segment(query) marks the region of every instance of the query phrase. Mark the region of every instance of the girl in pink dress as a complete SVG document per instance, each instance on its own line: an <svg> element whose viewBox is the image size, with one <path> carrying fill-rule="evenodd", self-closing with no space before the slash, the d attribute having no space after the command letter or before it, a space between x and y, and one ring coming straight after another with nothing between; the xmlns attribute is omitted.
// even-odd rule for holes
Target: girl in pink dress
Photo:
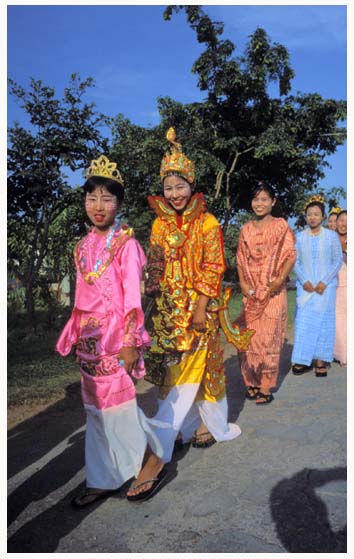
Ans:
<svg viewBox="0 0 354 559"><path fill-rule="evenodd" d="M342 210L337 217L337 231L341 244L343 255L343 263L338 275L338 284L336 294L336 327L334 351L334 359L339 362L341 366L345 366L347 362L347 210Z"/></svg>
<svg viewBox="0 0 354 559"><path fill-rule="evenodd" d="M94 227L77 245L74 252L77 275L75 305L72 314L57 343L56 349L63 356L70 354L72 346L76 346L76 356L80 365L82 396L87 418L85 446L86 481L87 489L83 494L75 497L72 503L74 507L81 508L107 496L135 475L137 479L127 493L128 500L141 500L153 496L166 474L161 458L162 448L158 438L150 428L143 412L137 405L135 386L132 377L139 380L145 373L142 353L145 347L150 345L150 339L144 327L144 317L141 305L140 283L145 262L145 256L131 229L120 224L116 216L123 202L123 181L115 163L110 162L104 155L92 162L84 186L86 212Z"/></svg>

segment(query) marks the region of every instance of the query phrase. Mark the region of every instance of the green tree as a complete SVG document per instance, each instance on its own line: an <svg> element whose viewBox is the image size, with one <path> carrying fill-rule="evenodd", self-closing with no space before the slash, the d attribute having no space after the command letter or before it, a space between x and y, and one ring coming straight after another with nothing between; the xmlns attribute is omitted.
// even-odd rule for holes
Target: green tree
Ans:
<svg viewBox="0 0 354 559"><path fill-rule="evenodd" d="M234 46L231 41L222 39L223 23L213 22L200 6L168 6L163 17L167 20L172 18L173 13L183 9L186 13L188 22L196 32L197 40L205 45L205 49L191 69L197 74L199 88L207 94L202 102L183 104L169 97L158 98L158 108L161 119L160 125L147 129L135 125L121 115L114 120L111 156L118 162L126 180L126 216L134 226L138 237L146 246L148 230L154 215L146 210L146 193L160 193L159 168L162 156L168 145L165 135L168 128L174 126L185 151L196 163L197 188L206 194L209 209L222 221L229 254L234 250L231 231L239 226L242 212L250 209L249 192L258 181L262 180L272 185L277 193L283 214L287 217L300 216L305 199L315 191L319 192L318 183L325 175L328 157L346 140L346 129L338 124L346 119L346 102L322 98L319 94L291 93L291 80L294 76L288 51L283 45L272 43L264 29L258 29L251 35L244 53L240 58L233 56ZM334 205L339 197L345 197L345 192L341 185L333 185L326 197Z"/></svg>
<svg viewBox="0 0 354 559"><path fill-rule="evenodd" d="M193 66L192 71L197 74L199 88L207 94L204 102L185 105L176 111L176 103L167 98L160 100L160 112L165 123L174 121L180 131L189 136L194 145L195 159L201 164L202 182L208 194L211 207L226 225L240 209L249 209L249 190L261 179L274 186L286 216L297 215L306 197L318 188L319 179L324 178L328 155L333 154L346 139L346 129L338 124L346 119L346 102L332 99L323 99L319 94L291 93L291 79L295 76L287 49L279 43L272 43L265 30L259 28L251 35L244 54L238 58L233 56L234 46L231 41L221 39L224 24L212 21L200 6L169 6L164 13L165 20L171 19L173 13L183 9L186 13L188 22L195 31L199 42L205 44L205 49ZM336 198L337 194L345 195L341 185L333 185L332 197Z"/></svg>
<svg viewBox="0 0 354 559"><path fill-rule="evenodd" d="M88 161L99 153L107 149L107 142L99 131L99 126L108 123L107 118L96 112L94 105L84 102L83 98L87 89L93 86L92 77L82 81L77 74L72 74L70 82L61 99L56 97L54 89L45 85L39 80L31 80L28 91L13 80L9 80L9 90L30 118L30 125L27 129L16 123L9 129L8 170L8 250L9 266L23 282L26 292L26 308L31 329L34 327L34 295L40 284L40 275L45 261L57 242L57 249L63 254L67 249L66 244L73 239L77 225L76 216L80 214L79 194L70 188L65 172L65 168L75 171L86 166ZM71 206L71 226L59 230L55 229L61 216Z"/></svg>

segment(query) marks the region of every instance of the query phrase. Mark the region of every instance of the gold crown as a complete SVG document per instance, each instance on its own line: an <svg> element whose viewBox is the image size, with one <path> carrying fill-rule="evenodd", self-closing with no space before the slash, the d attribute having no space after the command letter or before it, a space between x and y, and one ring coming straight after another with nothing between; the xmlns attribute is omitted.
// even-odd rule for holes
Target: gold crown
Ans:
<svg viewBox="0 0 354 559"><path fill-rule="evenodd" d="M340 207L338 206L333 208L332 208L329 213L329 215L333 215L333 214L337 215L342 211L344 210Z"/></svg>
<svg viewBox="0 0 354 559"><path fill-rule="evenodd" d="M304 206L304 212L311 203L316 202L320 203L324 205L325 204L325 200L323 196L321 195L312 195L307 201Z"/></svg>
<svg viewBox="0 0 354 559"><path fill-rule="evenodd" d="M194 162L190 160L183 154L181 144L176 142L176 134L174 128L172 127L167 131L166 138L172 145L165 154L161 162L160 173L161 180L163 180L167 174L173 172L177 173L187 180L190 184L194 182L195 176L195 169Z"/></svg>
<svg viewBox="0 0 354 559"><path fill-rule="evenodd" d="M94 176L104 177L115 181L124 187L124 182L119 171L115 162L111 162L106 156L102 155L96 160L92 160L90 166L86 172L86 178L88 179Z"/></svg>

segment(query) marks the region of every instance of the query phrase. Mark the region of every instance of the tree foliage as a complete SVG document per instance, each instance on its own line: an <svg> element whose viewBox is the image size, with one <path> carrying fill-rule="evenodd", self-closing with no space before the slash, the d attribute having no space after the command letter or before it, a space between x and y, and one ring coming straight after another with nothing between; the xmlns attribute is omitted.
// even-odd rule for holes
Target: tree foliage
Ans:
<svg viewBox="0 0 354 559"><path fill-rule="evenodd" d="M66 167L72 170L86 167L89 161L100 153L105 153L118 164L125 181L125 203L122 216L134 227L138 239L147 247L153 213L147 208L146 197L148 193L160 193L159 171L161 159L168 145L165 135L168 128L174 126L184 150L196 163L197 189L205 193L209 208L223 224L226 242L226 258L231 262L235 249L238 231L250 207L250 191L258 181L263 180L274 187L285 217L300 216L304 201L314 191L319 192L319 181L324 178L328 158L345 140L346 102L341 100L325 99L316 93L293 93L291 83L294 73L286 47L272 41L264 29L259 28L250 36L243 55L235 56L235 44L223 37L224 23L212 21L200 5L167 6L163 17L169 22L179 10L186 14L187 22L196 33L196 38L205 48L191 68L198 78L198 87L206 94L203 101L184 104L169 97L158 97L159 125L149 128L137 126L120 114L112 122L112 145L101 135L100 126L111 123L109 119L96 112L94 105L84 103L84 94L93 84L92 78L83 81L74 73L62 99L57 98L53 89L32 79L28 91L10 79L10 91L30 118L30 129L16 123L9 129L8 180L9 267L21 278L26 288L26 300L28 313L33 316L33 295L49 275L59 280L64 273L72 273L71 250L76 238L83 233L82 201L78 191L71 189L64 173ZM333 206L345 195L341 185L328 185L327 200Z"/></svg>
<svg viewBox="0 0 354 559"><path fill-rule="evenodd" d="M107 141L102 137L99 126L108 120L102 115L97 114L93 105L85 103L83 99L86 90L94 85L91 77L82 82L78 75L74 74L61 99L56 98L54 89L44 85L40 80L31 80L28 90L9 79L10 93L15 96L18 102L30 118L30 126L27 130L16 122L9 130L8 171L8 247L9 269L21 279L26 289L26 306L29 317L33 323L34 311L34 295L41 285L41 272L46 259L52 260L58 267L60 259L55 256L62 255L78 233L78 215L82 223L82 211L78 193L70 187L64 172L66 167L73 171L86 166L88 161L100 151L107 149ZM70 220L65 222L64 216L70 214Z"/></svg>
<svg viewBox="0 0 354 559"><path fill-rule="evenodd" d="M188 22L195 31L199 42L205 44L205 49L193 66L193 72L197 74L200 89L206 91L207 97L203 103L195 103L178 112L178 127L192 137L196 151L213 154L202 171L202 179L215 212L227 222L242 208L248 208L250 188L259 180L264 180L274 187L287 216L298 215L305 198L318 187L319 180L325 178L326 158L345 142L346 130L340 123L346 119L346 102L332 99L324 99L318 94L297 93L291 95L291 80L294 76L288 51L282 44L272 42L265 31L259 28L251 35L244 54L239 57L233 56L234 46L230 41L221 39L224 24L211 21L200 6L169 6L165 12L165 19L170 20L174 13L182 9L186 12ZM163 103L162 117L167 121L176 120L175 106L166 99ZM342 195L341 185L331 185ZM200 126L196 126L195 120L200 121Z"/></svg>

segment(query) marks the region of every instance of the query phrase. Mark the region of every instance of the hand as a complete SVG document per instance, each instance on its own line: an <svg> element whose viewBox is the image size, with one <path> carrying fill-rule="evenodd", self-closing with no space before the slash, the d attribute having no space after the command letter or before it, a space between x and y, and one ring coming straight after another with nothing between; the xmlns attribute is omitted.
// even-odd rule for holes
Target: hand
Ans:
<svg viewBox="0 0 354 559"><path fill-rule="evenodd" d="M268 286L269 292L272 294L276 292L281 286L283 282L282 278L279 278L278 276L278 278L269 283Z"/></svg>
<svg viewBox="0 0 354 559"><path fill-rule="evenodd" d="M322 295L326 288L326 285L322 282L321 281L316 285L315 290L318 294Z"/></svg>
<svg viewBox="0 0 354 559"><path fill-rule="evenodd" d="M311 282L310 281L306 281L303 285L303 289L306 291L311 293L315 291L315 289Z"/></svg>
<svg viewBox="0 0 354 559"><path fill-rule="evenodd" d="M253 296L254 295L254 291L250 285L246 283L242 282L243 283L240 283L241 292L243 295L243 296L248 298Z"/></svg>
<svg viewBox="0 0 354 559"><path fill-rule="evenodd" d="M126 371L129 375L136 366L139 359L139 354L136 348L134 347L122 347L119 353L119 359L120 359L124 361L124 365L123 365Z"/></svg>
<svg viewBox="0 0 354 559"><path fill-rule="evenodd" d="M206 324L207 318L205 309L202 309L197 307L195 311L194 312L191 323L191 327L197 331L204 332L206 331Z"/></svg>

